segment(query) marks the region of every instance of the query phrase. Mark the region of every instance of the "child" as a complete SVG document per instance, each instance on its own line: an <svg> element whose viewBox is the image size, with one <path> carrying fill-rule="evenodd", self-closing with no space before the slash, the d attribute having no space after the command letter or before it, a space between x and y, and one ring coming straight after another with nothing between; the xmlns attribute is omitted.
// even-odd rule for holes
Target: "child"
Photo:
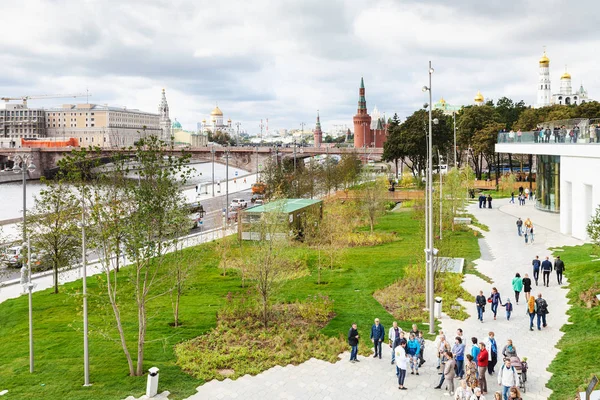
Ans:
<svg viewBox="0 0 600 400"><path fill-rule="evenodd" d="M512 303L511 303L509 298L507 298L505 304L501 305L506 308L506 316L507 320L510 320L511 313L513 310L513 308Z"/></svg>

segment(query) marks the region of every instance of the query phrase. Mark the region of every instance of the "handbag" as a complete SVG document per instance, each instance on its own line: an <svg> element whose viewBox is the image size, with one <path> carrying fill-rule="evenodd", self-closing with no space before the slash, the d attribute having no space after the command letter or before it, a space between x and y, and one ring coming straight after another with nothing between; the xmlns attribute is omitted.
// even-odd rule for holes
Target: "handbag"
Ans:
<svg viewBox="0 0 600 400"><path fill-rule="evenodd" d="M491 297L487 299L488 304L489 303L492 303L492 301Z"/></svg>

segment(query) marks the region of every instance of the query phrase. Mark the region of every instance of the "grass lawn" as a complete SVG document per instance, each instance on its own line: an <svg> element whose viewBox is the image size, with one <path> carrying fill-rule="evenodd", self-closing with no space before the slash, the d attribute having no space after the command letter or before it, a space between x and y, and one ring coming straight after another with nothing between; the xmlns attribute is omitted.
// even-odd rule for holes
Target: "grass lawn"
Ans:
<svg viewBox="0 0 600 400"><path fill-rule="evenodd" d="M28 373L27 297L5 301L0 306L0 389L8 389L9 399L121 399L131 394L141 396L145 391L146 377L128 377L126 361L118 342L111 311L105 299L102 277L88 279L90 298L90 343L91 387L83 388L83 357L81 323L81 281L62 285L58 295L51 294L49 290L33 294L36 373ZM399 239L379 246L348 248L338 268L322 270L322 284L317 284L314 252L294 246L289 250L306 259L312 274L285 283L278 295L280 301L301 300L316 294L324 294L333 299L335 316L321 331L328 336L346 335L351 322L358 322L361 337L366 339L374 317L379 317L386 328L391 325L392 317L373 297L373 291L391 284L402 276L404 267L422 252L423 238L412 212L389 213L380 219L376 230L397 233ZM193 266L181 303L182 326L174 328L169 325L173 319L170 295L159 296L148 305L149 327L145 355L144 370L154 365L160 369L160 390L168 390L173 394L171 398L178 399L191 395L202 382L181 371L175 363L174 344L199 336L215 326L217 310L225 303L227 294L243 291L237 271L231 271L225 276L221 275L213 245L205 245L185 250L186 262ZM120 273L120 287L121 311L130 351L135 360L136 310L128 277L130 272L125 268ZM453 242L451 256L479 257L476 239L471 232L457 232L444 237ZM402 328L409 328L412 321L400 321Z"/></svg>
<svg viewBox="0 0 600 400"><path fill-rule="evenodd" d="M600 306L597 301L589 309L587 302L600 292L600 261L591 261L600 258L600 249L594 248L590 245L571 247L565 247L563 252L558 253L565 262L566 267L565 274L569 282L569 292L568 297L571 307L568 312L570 324L564 325L561 329L565 334L556 346L561 350L551 364L548 369L553 374L547 386L554 391L550 399L573 399L578 391L584 391L591 379L592 373L600 378Z"/></svg>

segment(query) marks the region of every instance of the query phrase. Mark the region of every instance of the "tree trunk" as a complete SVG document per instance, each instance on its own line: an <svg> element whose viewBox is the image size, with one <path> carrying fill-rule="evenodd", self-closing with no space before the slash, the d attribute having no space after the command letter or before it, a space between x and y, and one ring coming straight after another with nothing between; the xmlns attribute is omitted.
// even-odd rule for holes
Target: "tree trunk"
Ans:
<svg viewBox="0 0 600 400"><path fill-rule="evenodd" d="M500 185L499 184L500 166L500 155L501 154L497 153L495 159L496 157L496 186Z"/></svg>
<svg viewBox="0 0 600 400"><path fill-rule="evenodd" d="M128 350L124 333L121 320L120 313L118 306L116 303L116 296L113 292L112 285L110 277L110 272L107 268L105 271L107 280L107 289L110 303L114 314L122 348L124 352L128 364L129 372L129 376L134 376L134 368L131 356Z"/></svg>
<svg viewBox="0 0 600 400"><path fill-rule="evenodd" d="M509 168L511 173L513 173L513 170L512 157L511 153L508 153Z"/></svg>
<svg viewBox="0 0 600 400"><path fill-rule="evenodd" d="M138 331L138 346L137 363L136 376L142 376L144 371L143 370L144 348L145 342L146 324L145 307L144 300L138 305L138 324L139 322Z"/></svg>
<svg viewBox="0 0 600 400"><path fill-rule="evenodd" d="M58 294L58 265L56 261L56 260L53 261L54 279L54 294Z"/></svg>
<svg viewBox="0 0 600 400"><path fill-rule="evenodd" d="M532 186L532 177L533 159L533 155L531 154L528 155L529 168L529 172L528 176L530 193L531 193L533 189Z"/></svg>

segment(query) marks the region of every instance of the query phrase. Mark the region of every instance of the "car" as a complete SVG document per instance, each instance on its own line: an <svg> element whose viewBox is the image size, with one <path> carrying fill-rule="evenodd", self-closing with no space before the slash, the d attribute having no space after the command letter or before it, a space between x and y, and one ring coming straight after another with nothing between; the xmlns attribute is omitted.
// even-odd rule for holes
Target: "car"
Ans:
<svg viewBox="0 0 600 400"><path fill-rule="evenodd" d="M23 249L22 246L13 246L7 248L3 250L1 258L3 263L10 267L21 267L23 262L25 258L22 252Z"/></svg>
<svg viewBox="0 0 600 400"><path fill-rule="evenodd" d="M246 200L242 199L232 199L231 203L230 204L230 209L235 210L239 209L243 209L247 207L247 203Z"/></svg>

